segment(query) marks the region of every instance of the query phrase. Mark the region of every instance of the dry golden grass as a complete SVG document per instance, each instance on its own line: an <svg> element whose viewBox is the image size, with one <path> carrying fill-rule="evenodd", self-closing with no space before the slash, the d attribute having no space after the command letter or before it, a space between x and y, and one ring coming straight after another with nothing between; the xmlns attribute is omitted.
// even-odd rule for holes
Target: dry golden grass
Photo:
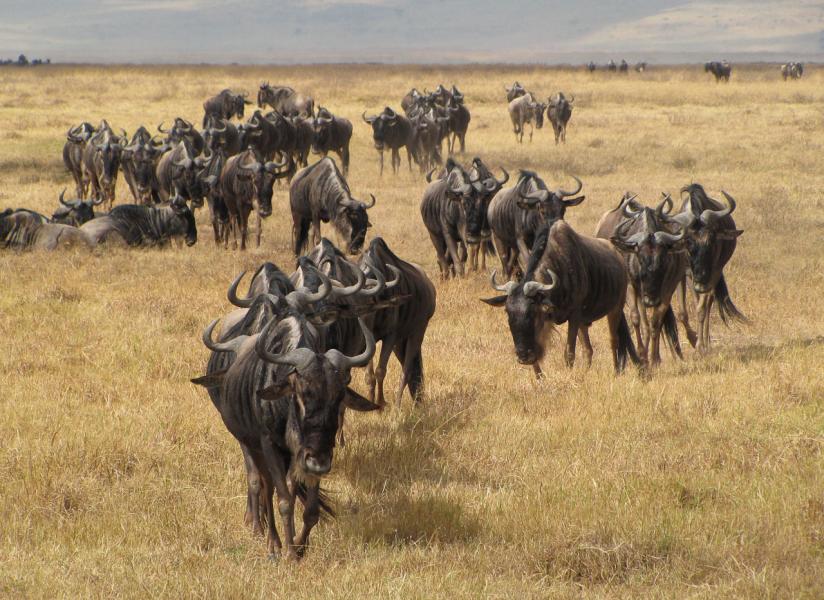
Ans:
<svg viewBox="0 0 824 600"><path fill-rule="evenodd" d="M601 215L629 188L646 201L697 180L715 195L722 186L738 199L737 222L746 230L727 272L733 298L754 325L729 331L714 321L714 351L706 358L669 359L648 382L633 372L614 378L602 324L594 327L595 360L591 369L565 370L555 340L542 384L516 364L504 314L477 301L490 294L485 273L438 285L438 304L424 347L428 391L423 406L348 418L347 448L338 450L329 486L341 511L338 520L319 524L306 559L299 565L267 561L264 544L242 525L246 486L240 451L203 391L188 382L204 370L207 352L198 339L202 326L229 308L224 292L234 274L268 259L290 268L288 216L269 218L262 248L242 254L214 249L205 213L198 214L201 242L188 249L0 254L0 596L394 597L398 598L553 597L822 597L824 593L824 271L823 76L814 71L801 82L781 83L777 69L737 69L730 85L717 85L697 69L659 70L623 78L544 68L323 67L319 68L68 68L0 69L0 207L24 206L50 213L63 186L72 186L60 158L64 131L74 122L107 120L130 131L181 115L199 122L203 98L227 86L253 93L261 79L292 84L355 123L351 185L356 195L375 193L374 228L401 255L437 274L435 257L417 210L424 182L418 172L377 178L377 158L359 114L398 104L407 88L456 82L472 112L467 159L479 154L491 165L537 169L551 185L569 184L568 173L584 179L587 201L567 215L577 230L590 233ZM545 96L560 89L577 97L567 145L556 149L549 129L538 131L533 144L516 145L503 100L503 86L516 79ZM286 188L276 189L275 205L287 209ZM395 363L387 381L398 380Z"/></svg>

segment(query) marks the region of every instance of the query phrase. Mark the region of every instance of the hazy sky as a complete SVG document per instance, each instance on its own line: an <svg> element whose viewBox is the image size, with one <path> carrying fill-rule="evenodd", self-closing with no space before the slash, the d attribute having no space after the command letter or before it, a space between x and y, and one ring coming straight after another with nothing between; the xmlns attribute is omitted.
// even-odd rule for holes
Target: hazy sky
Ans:
<svg viewBox="0 0 824 600"><path fill-rule="evenodd" d="M750 53L754 56L809 60L824 55L824 0L621 0L459 0L448 2L436 0L279 0L80 0L38 1L0 0L0 56L50 57L54 61L123 62L221 62L284 63L322 61L447 62L466 60L516 62L579 60L591 56L597 59L608 55L667 60L702 60Z"/></svg>

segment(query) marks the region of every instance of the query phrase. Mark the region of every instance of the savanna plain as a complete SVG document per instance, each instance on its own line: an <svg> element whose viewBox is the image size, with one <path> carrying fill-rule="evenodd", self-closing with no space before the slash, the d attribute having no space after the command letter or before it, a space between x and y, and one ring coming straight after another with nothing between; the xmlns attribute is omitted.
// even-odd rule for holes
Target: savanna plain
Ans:
<svg viewBox="0 0 824 600"><path fill-rule="evenodd" d="M199 242L191 248L0 253L0 597L257 597L300 598L824 597L824 125L824 74L812 67L802 81L782 83L777 67L737 67L729 84L717 84L698 67L661 68L627 76L538 67L53 67L0 69L0 207L26 207L52 214L61 188L74 189L60 157L68 126L104 118L130 132L181 116L199 125L203 100L225 87L256 93L260 81L291 85L354 123L350 185L355 197L377 196L370 234L383 236L398 255L422 265L437 285L438 305L423 346L426 386L423 402L347 418L347 445L336 450L334 468L326 483L340 514L318 525L302 562L268 561L264 542L244 526L245 478L241 453L203 390L188 381L204 373L208 352L199 340L202 326L231 309L225 292L234 275L268 260L292 271L287 186L277 186L261 247L243 252L215 248L206 211L198 211ZM492 295L487 272L441 283L435 256L418 210L425 180L418 170L380 176L370 130L359 115L394 106L411 86L434 88L440 82L458 85L472 114L464 163L479 155L492 167L535 169L552 186L571 187L573 174L584 180L585 203L566 212L577 231L592 234L600 216L629 189L648 205L696 180L717 198L722 188L737 199L736 222L745 231L725 272L733 299L753 323L726 329L713 313L713 350L703 358L687 347L683 362L664 352L663 365L646 378L633 369L614 377L604 323L593 326L593 367L563 367L560 334L551 342L541 382L516 362L504 312L478 301ZM516 144L506 109L504 86L517 80L544 97L559 90L576 97L566 145L555 146L548 123L530 143ZM399 371L393 358L386 384L393 390ZM128 188L120 178L117 202L127 202ZM354 373L354 388L365 392L364 376Z"/></svg>

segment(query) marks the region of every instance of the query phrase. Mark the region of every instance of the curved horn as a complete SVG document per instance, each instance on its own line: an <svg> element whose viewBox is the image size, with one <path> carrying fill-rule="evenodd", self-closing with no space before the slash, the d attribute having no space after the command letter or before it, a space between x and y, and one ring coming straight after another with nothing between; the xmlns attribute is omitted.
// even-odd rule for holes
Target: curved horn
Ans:
<svg viewBox="0 0 824 600"><path fill-rule="evenodd" d="M722 192L728 204L727 208L719 210L705 210L700 214L700 221L706 225L711 225L719 219L729 215L736 209L736 203L734 199L724 191L722 189Z"/></svg>
<svg viewBox="0 0 824 600"><path fill-rule="evenodd" d="M296 302L303 305L320 301L327 297L332 290L332 284L330 279L319 269L315 269L322 283L317 292L311 292L307 288L303 287L287 295L287 299L291 297Z"/></svg>
<svg viewBox="0 0 824 600"><path fill-rule="evenodd" d="M219 128L213 126L212 128L214 133L222 133L226 132L228 128L228 124L226 121L222 121L223 125L222 129L217 129Z"/></svg>
<svg viewBox="0 0 824 600"><path fill-rule="evenodd" d="M93 206L98 206L102 204L103 204L104 200L103 198L99 198L92 201L92 203Z"/></svg>
<svg viewBox="0 0 824 600"><path fill-rule="evenodd" d="M214 319L203 331L202 336L202 340L205 346L214 352L236 352L239 347L249 336L247 335L240 335L226 342L219 343L212 341L212 333L219 319Z"/></svg>
<svg viewBox="0 0 824 600"><path fill-rule="evenodd" d="M498 284L496 280L497 270L493 270L490 280L492 286L495 290L503 292L507 294L507 295L511 294L512 290L517 286L517 282L509 281L502 285Z"/></svg>
<svg viewBox="0 0 824 600"><path fill-rule="evenodd" d="M660 217L670 213L673 207L673 202L670 194L666 193L662 193L663 198L661 202L656 209L656 214Z"/></svg>
<svg viewBox="0 0 824 600"><path fill-rule="evenodd" d="M289 164L290 160L287 156L283 161L279 163L275 163L274 161L269 161L265 163L264 167L266 171L270 173L274 172L278 169L283 167Z"/></svg>
<svg viewBox="0 0 824 600"><path fill-rule="evenodd" d="M333 280L333 288L331 292L331 297L343 297L350 296L360 291L365 286L365 275L359 268L355 268L357 280L355 284L345 287L339 282Z"/></svg>
<svg viewBox="0 0 824 600"><path fill-rule="evenodd" d="M192 166L193 162L192 159L187 157L179 161L174 161L174 165L188 169Z"/></svg>
<svg viewBox="0 0 824 600"><path fill-rule="evenodd" d="M583 185L580 179L573 175L571 176L577 183L577 188L573 191L567 191L559 187L556 193L561 197L572 196L578 194L581 190Z"/></svg>
<svg viewBox="0 0 824 600"><path fill-rule="evenodd" d="M236 277L231 284L227 292L227 297L230 303L241 308L247 308L251 306L253 302L253 298L241 298L237 296L237 287L247 271L243 270Z"/></svg>
<svg viewBox="0 0 824 600"><path fill-rule="evenodd" d="M375 351L375 341L374 336L367 326L362 318L357 319L364 337L366 346L363 352L354 356L347 356L336 350L329 350L324 354L331 362L341 369L350 369L356 367L363 367L370 363Z"/></svg>
<svg viewBox="0 0 824 600"><path fill-rule="evenodd" d="M672 234L666 231L657 231L654 235L655 242L659 244L666 244L671 245L683 239L686 231L682 228L680 228L680 234Z"/></svg>
<svg viewBox="0 0 824 600"><path fill-rule="evenodd" d="M625 197L623 203L622 215L629 219L634 219L641 215L644 209L636 210L632 208L632 201L637 198L637 194L630 197Z"/></svg>
<svg viewBox="0 0 824 600"><path fill-rule="evenodd" d="M297 348L283 354L278 354L272 353L266 350L266 343L268 339L271 328L279 322L277 319L271 319L266 325L260 333L256 341L255 350L258 356L263 360L270 363L291 366L297 368L309 364L316 356L315 352L307 348Z"/></svg>
<svg viewBox="0 0 824 600"><path fill-rule="evenodd" d="M157 127L158 131L161 133L168 134L169 132L168 128L164 130L163 127L164 122L161 122Z"/></svg>
<svg viewBox="0 0 824 600"><path fill-rule="evenodd" d="M554 288L557 282L557 276L551 269L546 269L546 272L549 276L552 282L548 284L543 284L536 281L530 281L524 284L523 290L525 295L529 297L533 297L539 293L544 293L548 292Z"/></svg>
<svg viewBox="0 0 824 600"><path fill-rule="evenodd" d="M369 117L366 116L365 110L362 114L362 119L367 123L371 125L373 121L377 119L378 118L377 116Z"/></svg>
<svg viewBox="0 0 824 600"><path fill-rule="evenodd" d="M496 179L497 182L499 186L503 186L509 179L509 173L502 167L500 168L503 173L503 178L499 180Z"/></svg>
<svg viewBox="0 0 824 600"><path fill-rule="evenodd" d="M431 178L437 167L433 167L426 175L426 181L429 183L431 183L432 179Z"/></svg>
<svg viewBox="0 0 824 600"><path fill-rule="evenodd" d="M366 209L370 209L375 206L376 202L376 199L374 195L370 193L371 200L371 204L368 204L368 205L364 203L364 208Z"/></svg>
<svg viewBox="0 0 824 600"><path fill-rule="evenodd" d="M59 200L60 204L69 208L71 208L74 206L71 204L67 203L64 199L66 188L64 188L59 195Z"/></svg>
<svg viewBox="0 0 824 600"><path fill-rule="evenodd" d="M362 296L370 297L375 296L383 291L386 287L386 281L384 276L378 269L374 268L371 265L367 267L368 273L372 275L375 283L372 287L364 287L360 292Z"/></svg>

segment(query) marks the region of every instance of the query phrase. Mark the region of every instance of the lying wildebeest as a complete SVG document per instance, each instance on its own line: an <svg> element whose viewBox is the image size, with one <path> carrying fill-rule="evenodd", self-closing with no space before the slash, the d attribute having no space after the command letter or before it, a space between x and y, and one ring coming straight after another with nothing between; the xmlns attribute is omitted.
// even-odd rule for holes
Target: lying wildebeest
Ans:
<svg viewBox="0 0 824 600"><path fill-rule="evenodd" d="M114 207L108 214L96 218L84 224L80 229L95 244L110 241L124 243L130 246L155 245L164 245L171 240L183 238L187 246L193 246L197 241L197 229L192 211L183 199L178 197L165 206L152 207L141 205L125 204Z"/></svg>
<svg viewBox="0 0 824 600"><path fill-rule="evenodd" d="M546 104L535 101L531 93L527 93L509 102L508 109L514 132L517 140L522 143L524 131L524 125L528 123L530 126L530 133L529 140L532 141L534 128L541 129L543 126L543 113L547 106Z"/></svg>
<svg viewBox="0 0 824 600"><path fill-rule="evenodd" d="M360 320L366 347L363 353L349 357L336 350L324 351L319 345L315 330L300 312L292 311L281 318L270 320L259 334L237 336L226 342L215 343L210 338L214 322L204 331L203 342L213 352L235 352L235 361L224 371L192 380L208 388L219 388L222 401L219 410L230 433L245 447L264 483L269 552L273 555L284 547L287 557L296 561L305 552L310 532L317 522L324 504L319 485L321 477L331 471L335 438L341 412L346 408L362 411L380 408L349 388L350 369L367 365L375 352L374 336ZM296 539L294 528L294 503L297 496L302 497L305 505L302 530ZM283 546L275 527L272 493L277 493L284 537Z"/></svg>
<svg viewBox="0 0 824 600"><path fill-rule="evenodd" d="M254 150L251 148L228 159L221 173L219 182L221 194L229 215L229 225L234 237L234 247L237 247L238 232L241 240L241 250L245 250L248 227L248 218L255 202L257 203L257 221L256 246L260 246L262 230L262 219L272 215L272 204L273 186L276 179L287 176L289 172L282 172L278 170L291 162L287 159L280 163L264 162L258 158ZM228 244L228 233L226 239Z"/></svg>
<svg viewBox="0 0 824 600"><path fill-rule="evenodd" d="M228 89L224 89L216 95L206 100L203 105L204 110L203 127L206 128L211 118L223 119L228 120L235 116L242 120L244 113L244 106L252 103L247 99L247 94L234 94Z"/></svg>
<svg viewBox="0 0 824 600"><path fill-rule="evenodd" d="M83 163L84 148L89 140L95 132L94 127L87 121L68 130L66 136L67 140L64 145L63 150L63 158L64 164L72 176L75 182L77 199L84 199L87 197L89 182L88 177L84 174Z"/></svg>
<svg viewBox="0 0 824 600"><path fill-rule="evenodd" d="M335 116L323 107L319 107L317 117L313 120L314 134L312 151L325 157L330 152L335 152L339 157L344 177L348 175L350 159L349 146L353 130L352 122L347 119Z"/></svg>
<svg viewBox="0 0 824 600"><path fill-rule="evenodd" d="M713 74L717 83L721 81L729 82L732 67L726 60L722 62L712 61L704 64L705 72L709 72Z"/></svg>
<svg viewBox="0 0 824 600"><path fill-rule="evenodd" d="M566 131L567 126L572 113L572 104L574 101L574 97L568 100L564 96L563 92L558 92L556 95L548 99L548 104L547 115L553 127L556 145L561 141L565 143Z"/></svg>
<svg viewBox="0 0 824 600"><path fill-rule="evenodd" d="M510 103L517 98L518 98L527 94L527 90L516 80L511 87L505 87L507 102Z"/></svg>
<svg viewBox="0 0 824 600"><path fill-rule="evenodd" d="M737 229L731 214L736 209L736 201L722 190L727 203L726 207L708 196L701 184L691 184L681 190L688 195L681 208L681 212L671 217L685 229L690 272L694 290L698 297L698 323L699 333L696 348L703 353L710 348L710 312L713 301L717 301L719 314L725 324L729 321L748 322L746 318L733 304L722 270L735 252L738 237L744 231Z"/></svg>
<svg viewBox="0 0 824 600"><path fill-rule="evenodd" d="M397 173L400 167L401 161L399 150L405 146L410 170L412 170L412 159L415 153L414 145L415 139L415 131L409 119L397 113L389 107L385 107L381 114L367 117L365 111L362 115L363 120L372 127L374 145L380 155L380 172L382 176L384 163L384 150L388 148L391 152L391 162L393 173Z"/></svg>
<svg viewBox="0 0 824 600"><path fill-rule="evenodd" d="M194 128L193 124L177 116L174 121L173 125L171 129L163 129L163 123L159 124L157 128L160 133L166 134L166 138L163 140L165 145L170 148L175 146L185 140L193 156L199 156L203 151L205 147L203 136Z"/></svg>
<svg viewBox="0 0 824 600"><path fill-rule="evenodd" d="M135 202L147 204L153 204L161 201L160 185L156 173L159 160L166 148L157 144L147 129L141 125L134 134L128 146L123 148L121 160L121 168Z"/></svg>
<svg viewBox="0 0 824 600"><path fill-rule="evenodd" d="M227 120L212 118L208 123L202 134L204 140L205 148L212 152L222 149L227 157L237 155L242 149L240 135L237 127Z"/></svg>
<svg viewBox="0 0 824 600"><path fill-rule="evenodd" d="M578 234L564 220L556 220L539 231L523 279L519 282L509 282L498 286L493 272L491 285L505 295L483 300L493 306L505 306L518 361L532 366L537 378L542 376L540 362L544 356L547 335L554 326L568 322L566 345L564 357L567 366L572 368L575 358L576 339L580 336L588 366L591 362L592 350L588 330L592 323L606 316L608 321L614 367L617 374L624 370L628 356L636 364L640 364L623 310L627 286L627 276L621 255L607 241Z"/></svg>
<svg viewBox="0 0 824 600"><path fill-rule="evenodd" d="M267 105L276 111L286 116L300 116L310 118L314 117L314 100L310 97L297 92L290 87L282 86L272 86L267 82L260 84L257 99L257 103L260 108L264 108Z"/></svg>
<svg viewBox="0 0 824 600"><path fill-rule="evenodd" d="M27 210L7 209L0 213L0 248L6 248L16 250L25 250L34 249L53 250L59 248L78 247L91 247L92 243L86 235L79 229L70 225L51 223L43 216Z"/></svg>
<svg viewBox="0 0 824 600"><path fill-rule="evenodd" d="M326 157L314 164L299 171L295 176L290 187L290 204L293 223L292 238L295 255L299 256L306 248L311 225L311 243L315 246L320 240L320 222L331 222L340 237L345 240L348 253L353 254L359 252L364 242L367 228L371 227L367 211L375 205L375 197L371 194L372 204L366 204L353 198L348 185L332 158Z"/></svg>
<svg viewBox="0 0 824 600"><path fill-rule="evenodd" d="M83 151L83 167L91 186L91 197L106 202L110 210L115 200L115 189L122 151L128 140L124 131L122 136L116 136L106 121L102 121L94 135L90 138Z"/></svg>
<svg viewBox="0 0 824 600"><path fill-rule="evenodd" d="M796 62L789 62L791 63L782 64L780 68L783 80L785 81L789 78L794 80L799 79L803 76L803 64Z"/></svg>
<svg viewBox="0 0 824 600"><path fill-rule="evenodd" d="M405 261L396 256L381 237L376 237L370 243L360 260L361 267L374 273L379 273L385 278L390 278L390 272L396 272L397 285L387 287L375 298L379 302L391 302L395 299L404 299L376 312L372 320L373 328L377 339L383 343L374 376L368 379L370 401L376 401L379 406L384 404L383 384L390 355L394 353L401 365L402 372L395 400L400 405L404 390L408 388L413 399L419 401L424 379L422 345L429 321L434 314L436 306L436 289L420 266ZM378 395L375 400L375 387Z"/></svg>
<svg viewBox="0 0 824 600"><path fill-rule="evenodd" d="M636 333L636 343L642 360L658 364L660 360L660 335L664 331L675 355L682 358L675 316L671 305L674 292L679 285L683 285L686 274L686 260L683 253L684 230L668 218L666 211L672 207L672 199L667 194L655 209L639 205L632 194L626 193L618 206L603 215L596 229L596 237L610 240L624 255L630 282L627 303L630 309L631 321ZM646 313L648 307L652 312L649 320ZM682 311L686 309L682 297Z"/></svg>
<svg viewBox="0 0 824 600"><path fill-rule="evenodd" d="M86 201L78 199L66 201L64 197L65 193L65 189L59 194L59 202L61 206L52 214L51 222L79 227L86 222L95 218L94 207L102 204L102 200L92 200Z"/></svg>
<svg viewBox="0 0 824 600"><path fill-rule="evenodd" d="M543 180L535 172L522 170L515 186L500 190L490 201L487 213L493 244L501 262L504 276L508 279L518 270L525 268L529 258L535 234L543 222L549 222L555 219L563 219L566 208L580 204L586 196L573 197L581 191L582 183L577 177L573 177L578 184L576 190L568 191L560 188L555 191L550 191Z"/></svg>

